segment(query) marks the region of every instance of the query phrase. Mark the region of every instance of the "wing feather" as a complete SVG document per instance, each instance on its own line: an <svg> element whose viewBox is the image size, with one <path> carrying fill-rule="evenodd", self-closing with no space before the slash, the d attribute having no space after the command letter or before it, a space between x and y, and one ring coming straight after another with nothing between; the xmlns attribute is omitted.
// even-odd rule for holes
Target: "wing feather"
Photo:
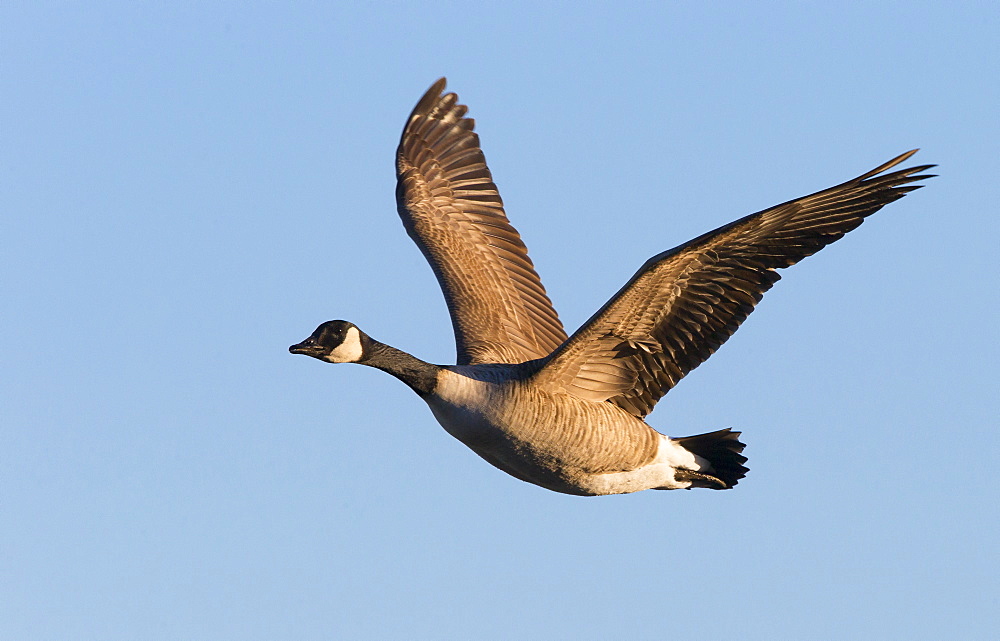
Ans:
<svg viewBox="0 0 1000 641"><path fill-rule="evenodd" d="M544 289L517 231L511 226L474 131L474 120L465 117L467 110L454 93L443 93L446 81L442 77L421 98L407 122L397 152L397 207L406 229L430 263L446 298L456 337L459 364L531 361L548 355L566 339L566 333Z"/></svg>
<svg viewBox="0 0 1000 641"><path fill-rule="evenodd" d="M611 402L640 418L647 415L665 393L727 340L780 276L775 270L788 267L842 237L882 207L921 186L910 184L932 176L919 174L932 166L928 165L883 173L914 155L914 149L853 180L743 218L651 258L622 289L546 361L535 376L537 382L589 400Z"/></svg>

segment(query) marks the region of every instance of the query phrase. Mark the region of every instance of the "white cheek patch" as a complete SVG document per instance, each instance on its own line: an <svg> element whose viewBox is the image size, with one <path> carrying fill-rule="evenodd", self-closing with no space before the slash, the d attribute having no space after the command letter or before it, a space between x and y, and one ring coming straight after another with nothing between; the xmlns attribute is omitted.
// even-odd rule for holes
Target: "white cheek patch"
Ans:
<svg viewBox="0 0 1000 641"><path fill-rule="evenodd" d="M327 355L323 358L332 363L354 363L360 361L363 355L363 349L360 337L360 333L356 327L350 327L343 341Z"/></svg>

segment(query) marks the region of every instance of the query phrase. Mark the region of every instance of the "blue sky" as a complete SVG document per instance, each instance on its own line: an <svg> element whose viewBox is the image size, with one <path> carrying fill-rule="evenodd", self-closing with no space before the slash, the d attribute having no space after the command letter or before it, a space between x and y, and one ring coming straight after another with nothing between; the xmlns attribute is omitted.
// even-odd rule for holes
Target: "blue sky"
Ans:
<svg viewBox="0 0 1000 641"><path fill-rule="evenodd" d="M181 4L4 2L0 9L0 319L0 637L7 639L436 639L503 638L988 639L1000 624L998 484L998 142L1000 9L988 3L763 3L511 3ZM472 110L496 182L565 324L572 329L591 315L648 257L740 216L851 178L912 147L941 175L816 256L791 268L727 345L663 399L649 421L676 437L732 426L744 432L751 473L734 491L653 492L590 499L553 494L495 471L443 431L415 395L382 372L290 356L286 350L324 320L346 317L373 336L433 362L454 362L447 312L432 275L395 215L393 153L404 119L423 91L442 74Z"/></svg>

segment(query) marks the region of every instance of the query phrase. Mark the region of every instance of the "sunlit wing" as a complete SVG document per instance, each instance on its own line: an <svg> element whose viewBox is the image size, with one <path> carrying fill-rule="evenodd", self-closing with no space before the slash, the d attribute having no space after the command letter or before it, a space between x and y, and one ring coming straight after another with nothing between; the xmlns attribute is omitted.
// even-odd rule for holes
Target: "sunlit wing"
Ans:
<svg viewBox="0 0 1000 641"><path fill-rule="evenodd" d="M743 218L651 258L622 289L550 357L546 365L536 374L536 382L588 400L611 402L640 418L651 412L656 402L689 372L707 359L739 326L770 287L780 278L775 270L789 266L825 247L860 225L865 218L891 202L920 187L911 183L931 176L918 174L933 165L914 167L890 173L883 173L915 154L914 149L851 181Z"/></svg>
<svg viewBox="0 0 1000 641"><path fill-rule="evenodd" d="M405 227L430 263L445 296L455 332L459 364L497 362L516 363L547 356L567 337L519 236L506 217L500 197L482 153L472 119L465 117L467 109L453 92L444 94L445 78L436 82L418 103L407 121L397 153L397 206Z"/></svg>

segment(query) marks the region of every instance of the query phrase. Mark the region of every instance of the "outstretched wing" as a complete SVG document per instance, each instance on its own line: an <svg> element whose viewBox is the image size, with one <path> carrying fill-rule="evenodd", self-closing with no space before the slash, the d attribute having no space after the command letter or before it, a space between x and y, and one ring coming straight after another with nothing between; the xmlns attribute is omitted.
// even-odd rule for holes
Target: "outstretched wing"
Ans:
<svg viewBox="0 0 1000 641"><path fill-rule="evenodd" d="M535 376L537 382L592 401L610 401L641 419L685 375L707 359L735 331L765 293L780 277L775 269L787 267L842 237L879 209L920 186L909 184L932 176L919 174L932 164L883 174L915 153L914 149L859 177L826 190L752 214L648 260L633 278L555 353Z"/></svg>
<svg viewBox="0 0 1000 641"><path fill-rule="evenodd" d="M459 364L523 362L547 356L566 339L566 335L519 236L506 217L500 197L482 153L472 118L466 118L467 107L459 104L457 94L444 92L445 78L438 80L418 102L407 122L397 152L397 206L405 228L430 263L445 296L456 337Z"/></svg>

